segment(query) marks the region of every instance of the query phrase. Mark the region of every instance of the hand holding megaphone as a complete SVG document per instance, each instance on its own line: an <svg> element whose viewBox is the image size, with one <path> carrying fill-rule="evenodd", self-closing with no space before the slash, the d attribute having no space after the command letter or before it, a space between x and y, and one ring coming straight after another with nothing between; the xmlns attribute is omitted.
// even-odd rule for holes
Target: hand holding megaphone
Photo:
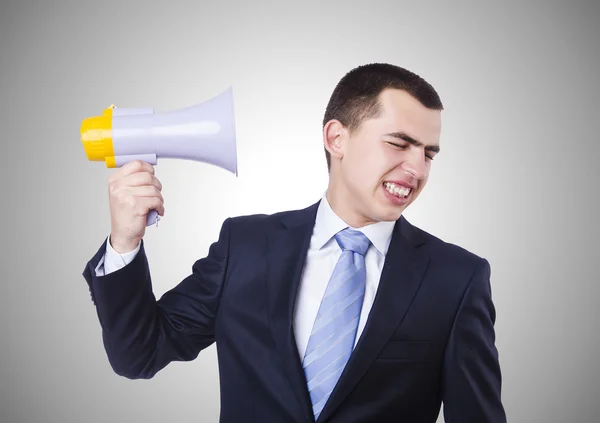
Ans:
<svg viewBox="0 0 600 423"><path fill-rule="evenodd" d="M159 158L172 158L205 162L227 170L237 175L237 161L235 127L232 92L231 87L219 95L203 103L177 110L164 113L156 113L150 108L116 108L112 106L103 111L102 116L91 117L84 120L81 126L81 140L89 161L104 161L107 168L121 168L134 161L145 162L144 170L135 165L115 174L115 178L120 194L122 189L145 186L144 190L136 189L130 198L135 198L142 191L147 193L155 181L143 174L154 170L151 165L156 165ZM136 219L132 217L133 210L129 210L123 214L129 216L122 218L131 233L139 234L139 229L135 223ZM152 209L146 216L146 225L149 226L158 222L159 209ZM127 207L116 197L112 198L119 216ZM148 200L135 200L137 213L142 204L148 204ZM144 185L132 185L142 182Z"/></svg>
<svg viewBox="0 0 600 423"><path fill-rule="evenodd" d="M109 177L108 185L111 223L111 234L110 239L111 245L117 252L122 253L133 251L144 235L147 224L147 214L155 211L159 216L164 216L164 201L161 191L163 186L154 173L154 167L150 164L141 160L134 160L124 165Z"/></svg>

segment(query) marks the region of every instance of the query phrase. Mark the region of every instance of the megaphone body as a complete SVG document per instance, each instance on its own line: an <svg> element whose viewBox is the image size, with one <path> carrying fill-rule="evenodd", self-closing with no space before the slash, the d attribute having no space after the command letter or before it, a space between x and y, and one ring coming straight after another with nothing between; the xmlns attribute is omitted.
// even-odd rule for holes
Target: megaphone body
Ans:
<svg viewBox="0 0 600 423"><path fill-rule="evenodd" d="M117 168L134 160L142 160L153 165L158 165L158 159L166 158L199 161L217 166L238 175L235 126L232 89L231 87L219 95L200 104L164 113L154 113L153 108L117 108L112 106L104 110L102 116L86 118L81 125L81 138L88 160L93 161L104 161L107 168ZM158 213L153 210L148 213L147 226L159 221Z"/></svg>

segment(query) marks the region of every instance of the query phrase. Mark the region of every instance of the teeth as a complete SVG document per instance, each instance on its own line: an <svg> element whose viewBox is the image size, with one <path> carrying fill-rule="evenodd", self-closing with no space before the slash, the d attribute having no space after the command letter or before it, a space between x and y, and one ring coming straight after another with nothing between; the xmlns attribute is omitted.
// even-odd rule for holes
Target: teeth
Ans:
<svg viewBox="0 0 600 423"><path fill-rule="evenodd" d="M387 190L391 193L400 197L407 197L411 190L410 188L403 187L392 183L386 182L384 185Z"/></svg>

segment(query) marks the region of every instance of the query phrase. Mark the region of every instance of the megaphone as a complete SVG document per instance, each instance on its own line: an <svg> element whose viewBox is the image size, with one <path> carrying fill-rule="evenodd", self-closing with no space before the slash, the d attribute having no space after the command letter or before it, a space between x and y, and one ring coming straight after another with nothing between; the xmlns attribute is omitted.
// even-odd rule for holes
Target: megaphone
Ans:
<svg viewBox="0 0 600 423"><path fill-rule="evenodd" d="M230 87L219 95L196 105L163 113L154 113L153 108L118 108L113 105L103 111L102 115L84 119L81 126L81 138L88 160L93 161L104 161L107 168L118 168L133 160L141 160L156 166L159 158L168 158L190 160L211 164L238 175L233 97L232 88ZM147 214L147 226L158 223L159 217L157 211L153 210Z"/></svg>

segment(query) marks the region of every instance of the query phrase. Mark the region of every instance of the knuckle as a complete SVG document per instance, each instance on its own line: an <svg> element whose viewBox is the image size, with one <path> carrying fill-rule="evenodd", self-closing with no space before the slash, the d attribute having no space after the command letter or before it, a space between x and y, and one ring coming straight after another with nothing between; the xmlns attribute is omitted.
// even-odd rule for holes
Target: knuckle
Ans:
<svg viewBox="0 0 600 423"><path fill-rule="evenodd" d="M133 209L135 209L137 206L137 202L134 196L124 196L123 201L126 204Z"/></svg>
<svg viewBox="0 0 600 423"><path fill-rule="evenodd" d="M143 169L143 164L141 160L137 159L135 160L134 160L129 164L132 166L130 166L133 171L139 171Z"/></svg>
<svg viewBox="0 0 600 423"><path fill-rule="evenodd" d="M115 200L119 202L123 201L122 200L122 194L119 190L113 189L111 190L109 190L109 196L113 201Z"/></svg>
<svg viewBox="0 0 600 423"><path fill-rule="evenodd" d="M113 191L113 192L117 190L119 186L119 180L115 178L109 180L108 185L109 190Z"/></svg>
<svg viewBox="0 0 600 423"><path fill-rule="evenodd" d="M118 189L116 186L113 190L112 195L117 199L122 201L126 199L127 193L126 191L122 189Z"/></svg>

